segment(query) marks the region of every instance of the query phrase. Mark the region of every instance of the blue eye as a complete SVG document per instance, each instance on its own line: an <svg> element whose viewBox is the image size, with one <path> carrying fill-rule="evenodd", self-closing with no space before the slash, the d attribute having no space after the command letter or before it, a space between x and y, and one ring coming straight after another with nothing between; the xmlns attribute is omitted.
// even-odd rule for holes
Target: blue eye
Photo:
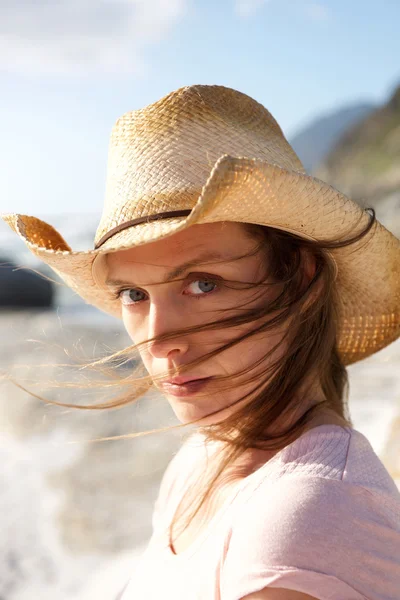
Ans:
<svg viewBox="0 0 400 600"><path fill-rule="evenodd" d="M215 282L207 280L208 279L196 279L198 280L193 280L189 285L188 287L193 284L197 284L198 283L203 284L206 289L200 290L204 292L204 293L199 295L203 295L211 292L217 284ZM209 289L209 286L214 286L213 289ZM201 289L200 285L199 284L199 289Z"/></svg>
<svg viewBox="0 0 400 600"><path fill-rule="evenodd" d="M130 306L135 305L143 301L145 293L140 290L135 288L125 289L121 290L116 293L116 297L120 299L122 304L126 306ZM195 297L203 296L209 294L213 292L217 286L217 283L207 278L202 279L193 279L188 285L186 289L194 284L198 284L198 288L201 293L190 293L184 295L191 295Z"/></svg>
<svg viewBox="0 0 400 600"><path fill-rule="evenodd" d="M134 288L130 289L120 290L117 295L117 297L121 299L122 304L127 305L129 305L136 304L144 299L139 296L144 293Z"/></svg>

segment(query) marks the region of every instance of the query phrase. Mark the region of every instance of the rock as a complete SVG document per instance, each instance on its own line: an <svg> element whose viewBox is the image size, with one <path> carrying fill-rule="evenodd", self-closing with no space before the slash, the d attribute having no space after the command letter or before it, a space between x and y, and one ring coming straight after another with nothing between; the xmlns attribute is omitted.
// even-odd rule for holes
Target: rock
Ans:
<svg viewBox="0 0 400 600"><path fill-rule="evenodd" d="M335 146L324 160L312 173L316 177L323 180L350 197L364 207L371 207L375 209L379 220L396 236L400 236L399 219L397 209L399 201L400 177L400 84L387 102L368 115L357 125L347 130L340 138Z"/></svg>
<svg viewBox="0 0 400 600"><path fill-rule="evenodd" d="M54 295L52 283L37 273L26 268L20 267L7 259L0 257L0 308L16 309L23 308L48 308L52 307Z"/></svg>

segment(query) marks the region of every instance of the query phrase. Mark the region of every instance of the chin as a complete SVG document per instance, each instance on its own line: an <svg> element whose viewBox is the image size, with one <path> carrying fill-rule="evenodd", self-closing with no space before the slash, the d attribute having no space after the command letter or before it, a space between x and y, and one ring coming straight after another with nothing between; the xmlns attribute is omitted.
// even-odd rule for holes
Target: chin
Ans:
<svg viewBox="0 0 400 600"><path fill-rule="evenodd" d="M201 413L192 406L185 407L181 405L177 406L176 399L173 401L169 401L172 409L177 419L183 424L187 424L202 417ZM196 425L203 423L199 421Z"/></svg>
<svg viewBox="0 0 400 600"><path fill-rule="evenodd" d="M179 401L175 398L172 399L168 398L168 401L177 419L183 424L188 424L195 420L199 419L194 425L197 427L215 424L223 420L224 417L227 416L227 411L224 410L217 414L212 415L208 415L206 411L203 410L199 407L187 401Z"/></svg>

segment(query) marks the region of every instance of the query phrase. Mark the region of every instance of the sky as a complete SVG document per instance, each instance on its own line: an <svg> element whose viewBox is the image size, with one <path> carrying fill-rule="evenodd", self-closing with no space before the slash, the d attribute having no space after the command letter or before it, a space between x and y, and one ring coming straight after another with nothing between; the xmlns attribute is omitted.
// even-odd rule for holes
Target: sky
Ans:
<svg viewBox="0 0 400 600"><path fill-rule="evenodd" d="M43 218L49 214L74 213L102 213L105 187L109 136L114 123L124 112L142 108L180 87L193 84L216 84L228 86L250 95L269 109L289 139L316 118L346 106L361 102L384 103L400 82L400 38L398 31L400 3L396 0L111 0L3 0L0 4L0 213L18 212Z"/></svg>

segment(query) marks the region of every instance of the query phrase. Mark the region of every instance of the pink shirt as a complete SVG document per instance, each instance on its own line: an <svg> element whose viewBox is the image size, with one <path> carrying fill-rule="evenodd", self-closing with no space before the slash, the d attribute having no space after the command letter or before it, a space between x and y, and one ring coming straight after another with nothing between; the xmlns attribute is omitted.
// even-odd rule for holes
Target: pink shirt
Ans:
<svg viewBox="0 0 400 600"><path fill-rule="evenodd" d="M334 425L321 425L307 432L283 449L259 469L243 480L238 488L188 549L176 556L169 548L168 527L185 487L189 484L195 467L206 459L206 447L199 432L185 442L169 464L162 481L153 519L153 534L148 546L135 568L122 596L122 600L238 600L267 586L296 590L324 600L400 600L400 493L391 477L363 434L353 428Z"/></svg>

